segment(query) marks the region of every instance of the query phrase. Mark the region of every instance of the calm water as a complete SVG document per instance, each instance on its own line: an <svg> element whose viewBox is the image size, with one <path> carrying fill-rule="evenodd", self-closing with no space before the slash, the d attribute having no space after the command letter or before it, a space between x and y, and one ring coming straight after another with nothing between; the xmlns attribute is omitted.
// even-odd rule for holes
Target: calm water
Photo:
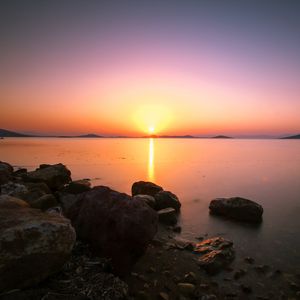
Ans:
<svg viewBox="0 0 300 300"><path fill-rule="evenodd" d="M238 257L251 255L261 263L268 263L288 271L300 270L300 140L237 140L187 139L69 139L47 138L7 138L0 141L0 160L9 162L15 166L34 169L41 163L64 163L71 169L73 179L90 178L94 185L107 185L119 191L130 193L132 182L140 180L150 180L177 194L182 203L181 222L183 229L182 236L191 239L206 234L210 236L218 234L234 240ZM239 196L253 199L264 206L264 222L258 227L249 226L210 216L208 212L208 205L211 199L226 196Z"/></svg>

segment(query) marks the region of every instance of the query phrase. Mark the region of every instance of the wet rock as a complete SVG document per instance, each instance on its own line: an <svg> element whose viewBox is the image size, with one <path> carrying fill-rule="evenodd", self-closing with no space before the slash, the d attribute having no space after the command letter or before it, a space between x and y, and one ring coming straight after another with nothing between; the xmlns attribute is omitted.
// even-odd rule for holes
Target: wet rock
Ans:
<svg viewBox="0 0 300 300"><path fill-rule="evenodd" d="M33 208L41 209L42 210L46 210L52 207L54 207L58 205L57 199L51 194L45 194L39 198L30 202L30 206Z"/></svg>
<svg viewBox="0 0 300 300"><path fill-rule="evenodd" d="M147 195L139 195L141 194L133 196L133 199L137 199L138 201L142 201L146 203L149 206L154 209L155 209L156 205L156 203L154 197Z"/></svg>
<svg viewBox="0 0 300 300"><path fill-rule="evenodd" d="M78 199L74 203L66 212L67 217L70 218L79 238L90 243L94 250L108 257L112 258L113 265L117 273L122 274L129 272L132 265L144 252L157 231L158 219L156 212L143 202L137 200L128 195L110 189L104 186L93 187L90 191L78 195Z"/></svg>
<svg viewBox="0 0 300 300"><path fill-rule="evenodd" d="M151 296L149 295L150 294L144 291L139 291L137 294L137 295L136 299L141 300L151 300Z"/></svg>
<svg viewBox="0 0 300 300"><path fill-rule="evenodd" d="M1 195L0 198L0 209L10 209L25 208L29 208L29 204L24 201L20 199L7 195Z"/></svg>
<svg viewBox="0 0 300 300"><path fill-rule="evenodd" d="M16 177L23 177L21 176L27 173L27 169L25 168L21 168L17 169L17 170L13 172L13 175Z"/></svg>
<svg viewBox="0 0 300 300"><path fill-rule="evenodd" d="M177 223L177 214L174 208L166 208L161 210L160 210L156 213L158 213L158 217L160 222L165 224L172 225Z"/></svg>
<svg viewBox="0 0 300 300"><path fill-rule="evenodd" d="M241 221L254 222L261 222L262 220L263 209L262 206L251 200L246 199L239 197L235 197L231 198L218 198L211 201L209 207L210 213L216 215L220 215Z"/></svg>
<svg viewBox="0 0 300 300"><path fill-rule="evenodd" d="M20 289L34 285L40 282L52 274L61 269L70 254L76 239L75 232L68 220L58 215L51 215L44 213L39 210L26 207L22 200L17 201L10 198L12 205L10 209L6 199L2 204L6 202L6 208L1 207L0 212L0 291L7 291L13 289Z"/></svg>
<svg viewBox="0 0 300 300"><path fill-rule="evenodd" d="M71 173L63 164L59 163L60 164L50 165L40 165L40 167L34 171L30 172L28 172L24 178L26 181L33 182L43 182L47 184L49 188L53 190L57 190L59 189L71 181Z"/></svg>
<svg viewBox="0 0 300 300"><path fill-rule="evenodd" d="M264 274L269 270L269 266L267 265L259 265L254 267L255 271L259 273Z"/></svg>
<svg viewBox="0 0 300 300"><path fill-rule="evenodd" d="M296 283L292 281L290 281L289 284L290 288L295 291L296 291L300 290L300 286Z"/></svg>
<svg viewBox="0 0 300 300"><path fill-rule="evenodd" d="M194 252L202 255L198 261L199 266L206 270L207 273L212 275L218 273L230 263L231 263L234 258L234 254L233 245L232 241L225 239L221 237L216 237L214 238L208 239L196 244Z"/></svg>
<svg viewBox="0 0 300 300"><path fill-rule="evenodd" d="M91 189L91 184L89 180L87 180L83 179L83 180L72 181L62 189L62 192L66 193L75 194L79 194L87 191Z"/></svg>
<svg viewBox="0 0 300 300"><path fill-rule="evenodd" d="M184 295L187 296L188 296L192 295L195 289L195 285L190 283L179 283L177 284L179 292Z"/></svg>
<svg viewBox="0 0 300 300"><path fill-rule="evenodd" d="M9 164L5 162L0 161L0 185L3 184L7 183L11 179L13 171L13 167Z"/></svg>
<svg viewBox="0 0 300 300"><path fill-rule="evenodd" d="M168 191L161 191L157 193L156 193L154 197L156 202L156 210L160 210L165 208L169 208L169 207L173 208L177 211L179 211L181 206L181 204L178 199L176 195Z"/></svg>
<svg viewBox="0 0 300 300"><path fill-rule="evenodd" d="M153 196L157 193L163 190L163 188L151 182L139 181L137 182L135 182L132 186L132 195L134 196L140 194Z"/></svg>

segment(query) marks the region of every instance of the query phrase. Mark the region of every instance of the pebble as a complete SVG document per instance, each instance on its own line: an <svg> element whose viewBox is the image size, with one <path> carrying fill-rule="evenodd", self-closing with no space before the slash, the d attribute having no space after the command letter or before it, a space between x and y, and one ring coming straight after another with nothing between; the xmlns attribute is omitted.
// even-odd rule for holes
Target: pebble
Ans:
<svg viewBox="0 0 300 300"><path fill-rule="evenodd" d="M269 266L265 265L259 265L254 268L258 273L263 273L264 274L269 268Z"/></svg>
<svg viewBox="0 0 300 300"><path fill-rule="evenodd" d="M200 289L205 290L209 289L209 285L207 284L201 284L199 285Z"/></svg>
<svg viewBox="0 0 300 300"><path fill-rule="evenodd" d="M251 293L252 292L252 288L249 286L243 284L240 286L243 292L247 294Z"/></svg>
<svg viewBox="0 0 300 300"><path fill-rule="evenodd" d="M246 274L246 270L242 269L240 269L234 273L234 279L236 279L236 280L242 277Z"/></svg>
<svg viewBox="0 0 300 300"><path fill-rule="evenodd" d="M178 283L178 286L177 284L180 293L184 295L189 295L193 294L193 293L195 289L195 285L190 283Z"/></svg>
<svg viewBox="0 0 300 300"><path fill-rule="evenodd" d="M197 279L196 274L194 272L190 272L186 274L185 273L184 280L185 282L190 283L196 283Z"/></svg>
<svg viewBox="0 0 300 300"><path fill-rule="evenodd" d="M212 294L210 295L203 295L201 298L201 300L217 300L217 299L216 295Z"/></svg>
<svg viewBox="0 0 300 300"><path fill-rule="evenodd" d="M137 294L137 299L140 300L151 300L151 296L147 293L144 291L139 291Z"/></svg>
<svg viewBox="0 0 300 300"><path fill-rule="evenodd" d="M300 288L300 286L294 282L290 281L292 282L289 282L289 285L291 289L298 291Z"/></svg>
<svg viewBox="0 0 300 300"><path fill-rule="evenodd" d="M163 300L169 300L169 295L168 294L164 292L160 292L159 294L159 298Z"/></svg>
<svg viewBox="0 0 300 300"><path fill-rule="evenodd" d="M253 264L255 262L254 258L250 257L245 257L244 260L246 262L249 264Z"/></svg>
<svg viewBox="0 0 300 300"><path fill-rule="evenodd" d="M156 271L157 270L153 267L150 267L148 271L150 273L155 273Z"/></svg>

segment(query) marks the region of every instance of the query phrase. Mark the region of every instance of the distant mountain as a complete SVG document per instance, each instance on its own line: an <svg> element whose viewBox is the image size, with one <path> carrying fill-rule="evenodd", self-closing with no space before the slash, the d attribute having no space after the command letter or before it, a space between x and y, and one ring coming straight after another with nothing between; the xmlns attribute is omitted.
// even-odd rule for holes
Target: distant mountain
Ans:
<svg viewBox="0 0 300 300"><path fill-rule="evenodd" d="M211 138L220 139L229 139L233 138L228 136L222 135L217 135L219 136L215 136Z"/></svg>
<svg viewBox="0 0 300 300"><path fill-rule="evenodd" d="M96 134L87 134L85 135L80 135L75 137L86 138L102 138L104 137Z"/></svg>
<svg viewBox="0 0 300 300"><path fill-rule="evenodd" d="M30 137L30 135L27 135L11 131L6 130L4 129L0 129L0 137Z"/></svg>
<svg viewBox="0 0 300 300"><path fill-rule="evenodd" d="M188 138L197 138L197 137L190 135L160 135L162 136L158 135L150 135L146 136L143 136L143 138L185 138L183 139Z"/></svg>
<svg viewBox="0 0 300 300"><path fill-rule="evenodd" d="M281 138L282 139L300 139L300 134L296 134L298 135L289 136Z"/></svg>

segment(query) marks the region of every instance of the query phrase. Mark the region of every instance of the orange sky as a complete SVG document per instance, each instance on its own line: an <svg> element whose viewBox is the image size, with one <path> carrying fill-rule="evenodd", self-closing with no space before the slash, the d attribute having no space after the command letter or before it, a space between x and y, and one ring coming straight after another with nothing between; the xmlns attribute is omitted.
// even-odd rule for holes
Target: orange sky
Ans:
<svg viewBox="0 0 300 300"><path fill-rule="evenodd" d="M94 133L110 135L144 135L152 126L155 134L226 134L230 135L249 134L275 134L298 133L300 129L299 110L300 74L299 61L300 45L295 39L300 29L291 30L287 21L294 17L292 7L289 11L288 20L277 21L272 15L260 16L254 5L243 18L238 17L226 8L214 16L215 7L183 7L189 14L182 17L179 13L182 8L179 3L170 13L168 4L162 5L161 10L169 14L158 16L142 1L144 6L135 6L136 11L132 12L128 7L97 7L78 15L73 11L62 10L61 19L55 19L50 6L46 12L35 6L32 15L17 16L11 13L18 9L14 7L7 8L4 39L6 43L0 58L3 66L0 71L0 128L24 132L34 132L50 134L73 134ZM119 18L99 18L104 12ZM247 13L241 6L241 13ZM205 20L205 12L210 17ZM75 14L78 19L72 21ZM253 25L255 16L257 24ZM261 26L259 31L255 26Z"/></svg>

